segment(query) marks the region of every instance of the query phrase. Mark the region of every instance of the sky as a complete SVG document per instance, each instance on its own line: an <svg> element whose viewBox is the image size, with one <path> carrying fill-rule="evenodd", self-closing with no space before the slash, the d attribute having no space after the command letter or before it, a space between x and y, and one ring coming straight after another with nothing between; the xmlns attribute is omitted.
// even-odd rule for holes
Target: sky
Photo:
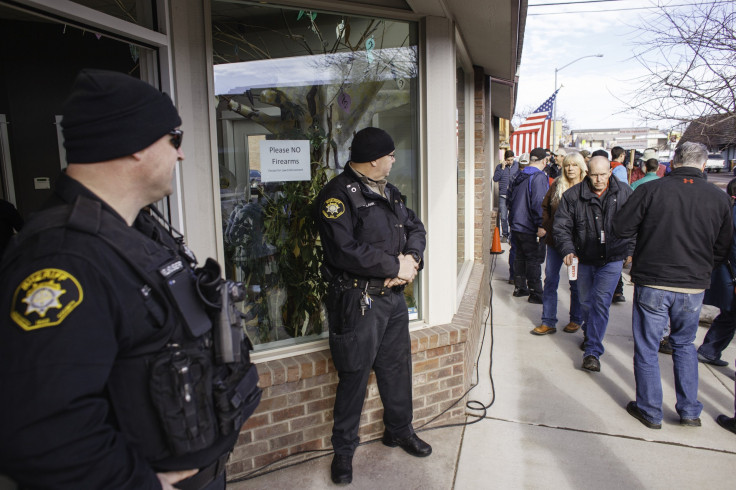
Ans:
<svg viewBox="0 0 736 490"><path fill-rule="evenodd" d="M641 9L654 5L650 0L614 0L594 2L590 0L530 0L520 67L516 112L530 112L540 106L554 91L555 68L558 68L557 84L562 86L557 98L557 116L564 115L573 129L633 128L638 127L664 127L663 123L641 119L634 112L626 112L626 106L620 99L628 101L635 92L636 78L645 74L644 68L633 57L642 29L656 18L654 10ZM670 0L666 3L679 5L692 3L699 0ZM576 61L580 57L599 54L604 56L586 58ZM551 6L537 6L552 3L559 4Z"/></svg>

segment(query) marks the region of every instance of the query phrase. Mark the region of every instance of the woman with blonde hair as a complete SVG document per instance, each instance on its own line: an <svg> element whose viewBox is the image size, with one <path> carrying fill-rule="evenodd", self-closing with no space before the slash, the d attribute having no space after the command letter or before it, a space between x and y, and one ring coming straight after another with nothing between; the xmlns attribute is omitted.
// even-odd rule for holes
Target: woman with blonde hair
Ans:
<svg viewBox="0 0 736 490"><path fill-rule="evenodd" d="M563 258L555 248L555 244L552 232L554 217L563 193L573 186L581 183L587 174L587 168L583 156L575 151L565 155L562 165L562 173L551 185L542 203L543 217L542 228L547 232L544 236L547 250L543 296L542 323L530 332L535 335L541 335L552 334L556 332L557 316L557 292ZM578 297L577 282L570 280L570 299L569 322L564 328L564 332L573 333L579 329L583 322L582 311Z"/></svg>

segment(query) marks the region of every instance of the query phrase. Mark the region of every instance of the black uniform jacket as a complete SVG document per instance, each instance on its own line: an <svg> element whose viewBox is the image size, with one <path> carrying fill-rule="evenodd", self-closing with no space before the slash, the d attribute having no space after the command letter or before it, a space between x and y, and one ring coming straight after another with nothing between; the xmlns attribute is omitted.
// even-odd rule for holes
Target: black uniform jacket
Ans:
<svg viewBox="0 0 736 490"><path fill-rule="evenodd" d="M613 232L622 237L637 237L631 273L632 279L636 284L701 289L708 289L714 265L723 262L727 257L733 234L730 200L724 192L706 181L699 169L691 167L674 168L669 175L638 187L613 222Z"/></svg>
<svg viewBox="0 0 736 490"><path fill-rule="evenodd" d="M14 242L8 247L0 274L0 421L0 472L11 476L25 488L102 489L159 489L160 485L153 466L160 471L203 467L228 450L216 447L211 453L167 459L165 447L147 447L141 440L160 431L155 414L151 415L147 369L136 357L162 349L181 327L178 319L119 255L93 235L65 227L55 227L41 232L23 242L23 253L11 264L7 259L14 249ZM141 212L125 241L151 258L150 263L164 263L176 257L177 243L153 218ZM61 175L51 204L72 203L79 194L99 202L97 197L72 178ZM123 219L103 202L103 212Z"/></svg>
<svg viewBox="0 0 736 490"><path fill-rule="evenodd" d="M385 187L386 198L372 191L360 181L359 177L348 164L342 173L331 180L320 193L316 202L315 211L324 252L324 260L334 272L346 272L350 275L365 278L396 278L399 270L398 254L416 252L422 259L426 241L426 232L424 226L412 210L406 207L397 188L389 183Z"/></svg>
<svg viewBox="0 0 736 490"><path fill-rule="evenodd" d="M553 231L557 249L563 257L571 253L575 254L581 263L591 265L600 265L625 259L633 253L634 243L633 238L619 238L612 233L612 225L613 219L632 193L630 186L621 183L612 175L605 193L600 199L593 191L587 177L580 183L567 190L562 196L554 218Z"/></svg>

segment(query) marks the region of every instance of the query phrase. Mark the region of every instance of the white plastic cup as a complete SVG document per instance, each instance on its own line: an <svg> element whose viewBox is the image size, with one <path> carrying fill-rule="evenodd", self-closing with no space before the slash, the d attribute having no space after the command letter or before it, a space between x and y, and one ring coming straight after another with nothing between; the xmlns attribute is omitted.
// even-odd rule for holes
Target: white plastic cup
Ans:
<svg viewBox="0 0 736 490"><path fill-rule="evenodd" d="M568 279L571 280L577 280L578 270L578 258L573 256L571 266L568 266Z"/></svg>

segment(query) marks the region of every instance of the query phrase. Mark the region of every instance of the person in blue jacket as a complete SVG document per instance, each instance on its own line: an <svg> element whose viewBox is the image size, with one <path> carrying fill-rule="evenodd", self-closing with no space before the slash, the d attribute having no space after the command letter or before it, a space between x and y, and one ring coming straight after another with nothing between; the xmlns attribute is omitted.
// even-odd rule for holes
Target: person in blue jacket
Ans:
<svg viewBox="0 0 736 490"><path fill-rule="evenodd" d="M515 297L529 296L528 302L542 305L542 296L543 290L541 278L541 265L545 259L545 243L539 239L547 233L542 226L542 202L549 188L548 176L543 172L546 162L546 151L542 148L535 148L530 154L530 164L514 177L510 193L509 212L509 221L515 252L514 273L515 289L513 293Z"/></svg>

